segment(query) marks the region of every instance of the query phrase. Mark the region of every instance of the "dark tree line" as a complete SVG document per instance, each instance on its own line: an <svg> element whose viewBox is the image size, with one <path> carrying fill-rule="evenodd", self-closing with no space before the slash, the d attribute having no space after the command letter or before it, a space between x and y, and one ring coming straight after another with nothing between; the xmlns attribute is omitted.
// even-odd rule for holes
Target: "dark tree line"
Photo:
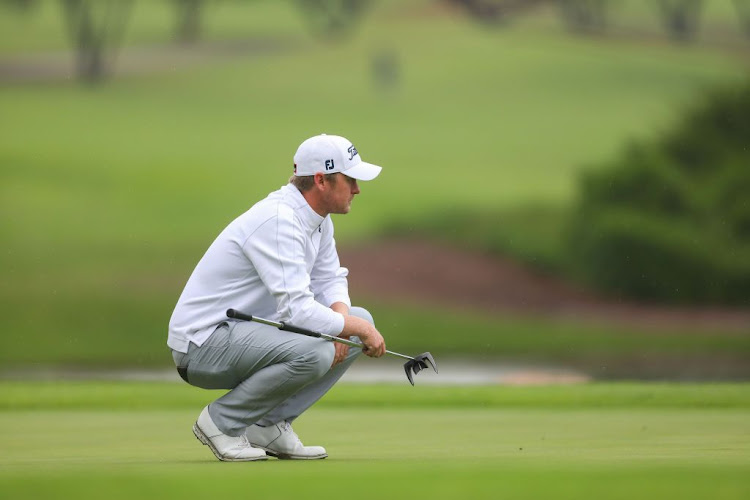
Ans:
<svg viewBox="0 0 750 500"><path fill-rule="evenodd" d="M600 33L606 30L612 0L443 0L446 2L458 6L472 18L480 22L498 24L526 9L542 3L557 4L562 21L571 31L579 33ZM671 38L678 41L689 41L697 34L704 5L704 0L655 0L653 4L664 28ZM739 23L746 36L750 37L750 0L733 0Z"/></svg>
<svg viewBox="0 0 750 500"><path fill-rule="evenodd" d="M112 58L123 39L135 0L59 0L67 32L75 53L76 76L82 81L93 84L105 78L112 63ZM484 24L501 24L526 10L542 4L555 4L565 25L574 33L603 33L606 29L612 0L434 0L455 5L473 19ZM314 35L323 39L338 40L353 33L358 21L366 14L368 7L376 0L290 0L297 6ZM667 33L675 40L684 42L694 38L698 30L705 0L654 0L653 5ZM219 4L218 0L171 0L175 15L174 33L176 41L185 44L197 43L202 36L205 15L209 4ZM733 0L738 20L744 33L750 38L750 0ZM39 0L0 0L0 5L17 13L30 14L39 4Z"/></svg>
<svg viewBox="0 0 750 500"><path fill-rule="evenodd" d="M561 0L558 2L562 19L570 31L586 33L603 32L606 26L608 9L609 4L608 0Z"/></svg>
<svg viewBox="0 0 750 500"><path fill-rule="evenodd" d="M79 79L90 84L99 82L106 76L111 59L121 42L129 20L134 0L60 0L66 27L76 55L76 74ZM327 38L336 38L350 32L357 19L361 18L371 0L295 0L316 35ZM204 0L172 0L176 14L175 37L178 42L188 44L197 42L201 36L204 16L208 2ZM36 0L3 0L21 6L30 7Z"/></svg>
<svg viewBox="0 0 750 500"><path fill-rule="evenodd" d="M331 39L340 38L350 33L355 26L357 21L364 15L372 0L294 0L315 35L322 38Z"/></svg>
<svg viewBox="0 0 750 500"><path fill-rule="evenodd" d="M520 11L527 9L541 3L545 3L545 0L448 0L449 3L453 3L461 8L470 16L479 22L491 24L497 24L505 22L512 16Z"/></svg>

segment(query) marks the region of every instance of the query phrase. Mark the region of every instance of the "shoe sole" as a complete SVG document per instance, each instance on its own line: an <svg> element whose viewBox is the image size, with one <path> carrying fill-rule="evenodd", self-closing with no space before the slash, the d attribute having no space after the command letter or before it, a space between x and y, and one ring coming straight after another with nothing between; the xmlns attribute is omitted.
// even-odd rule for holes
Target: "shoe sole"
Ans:
<svg viewBox="0 0 750 500"><path fill-rule="evenodd" d="M328 457L327 453L322 455L308 456L295 455L287 454L275 451L265 447L258 445L254 443L250 443L253 447L261 449L265 451L267 455L272 456L281 460L311 460L324 459Z"/></svg>
<svg viewBox="0 0 750 500"><path fill-rule="evenodd" d="M267 460L268 456L264 456L249 458L231 458L221 455L208 438L202 431L196 422L192 429L195 436L202 444L208 446L215 456L221 461L233 462L256 461Z"/></svg>

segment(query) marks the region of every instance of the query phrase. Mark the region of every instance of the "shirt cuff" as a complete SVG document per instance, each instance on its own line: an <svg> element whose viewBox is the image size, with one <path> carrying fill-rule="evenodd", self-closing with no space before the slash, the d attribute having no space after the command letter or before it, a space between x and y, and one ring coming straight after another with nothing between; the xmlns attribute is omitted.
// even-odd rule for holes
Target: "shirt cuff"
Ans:
<svg viewBox="0 0 750 500"><path fill-rule="evenodd" d="M336 336L340 335L343 331L345 324L345 319L343 315L334 311L335 317L332 324L332 331L335 332L330 335Z"/></svg>
<svg viewBox="0 0 750 500"><path fill-rule="evenodd" d="M344 288L339 290L330 290L324 293L322 293L316 298L319 302L327 307L329 307L336 302L340 302L345 304L349 307L351 307L351 302L350 298L348 294L348 289Z"/></svg>

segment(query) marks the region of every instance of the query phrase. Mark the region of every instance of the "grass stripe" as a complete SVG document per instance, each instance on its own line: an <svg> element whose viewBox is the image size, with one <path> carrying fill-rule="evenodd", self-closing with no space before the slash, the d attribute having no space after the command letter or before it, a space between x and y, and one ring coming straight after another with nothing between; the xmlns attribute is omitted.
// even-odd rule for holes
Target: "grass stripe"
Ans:
<svg viewBox="0 0 750 500"><path fill-rule="evenodd" d="M692 384L666 383L598 383L570 386L515 387L511 386L482 386L460 387L451 386L365 385L343 383L337 386L317 404L321 407L330 408L356 407L369 408L555 408L563 409L590 408L639 408L643 409L688 408L718 409L727 408L750 409L750 383ZM191 387L183 383L160 382L78 381L2 381L0 385L0 410L57 410L61 409L104 410L125 410L180 409L197 408L220 396L223 391L208 391Z"/></svg>

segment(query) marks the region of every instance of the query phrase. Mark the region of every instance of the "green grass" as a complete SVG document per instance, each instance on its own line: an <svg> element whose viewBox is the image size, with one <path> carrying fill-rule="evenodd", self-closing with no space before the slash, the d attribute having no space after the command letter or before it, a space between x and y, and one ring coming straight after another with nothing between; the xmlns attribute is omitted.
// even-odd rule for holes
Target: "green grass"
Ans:
<svg viewBox="0 0 750 500"><path fill-rule="evenodd" d="M750 409L750 383L693 384L685 383L629 383L619 382L564 386L510 387L504 386L473 386L449 387L432 385L413 387L406 384L390 385L386 384L376 385L340 384L315 406L332 410L340 408L403 409L433 408L438 409L463 408L560 410L587 409L595 410L608 409ZM184 410L202 406L222 395L223 391L200 390L181 382L142 382L81 380L13 381L0 379L0 411L88 411L111 410L123 411Z"/></svg>
<svg viewBox="0 0 750 500"><path fill-rule="evenodd" d="M750 393L747 385L690 385L596 384L588 386L536 388L506 387L456 388L339 385L294 425L306 443L326 445L330 458L319 462L220 463L191 435L190 428L202 404L217 395L178 384L56 382L48 383L0 383L0 430L0 491L9 498L206 498L247 495L381 498L385 496L445 499L463 496L474 498L662 498L673 494L686 499L744 499L750 491L747 468L750 463ZM21 396L33 404L8 409L8 402ZM75 404L60 397L60 393L82 396Z"/></svg>
<svg viewBox="0 0 750 500"><path fill-rule="evenodd" d="M224 2L209 18L209 38L243 38L242 20L251 19L248 34L290 43L279 54L254 53L209 64L117 78L94 90L68 82L1 86L0 93L0 185L1 237L0 326L5 334L0 358L5 363L157 365L165 360L164 343L169 315L193 266L224 225L288 177L293 152L303 138L322 131L345 134L354 140L364 158L386 167L381 178L364 186L350 216L336 218L337 240L343 245L375 238L396 221L403 227L447 210L509 214L505 240L520 241L514 252L554 262L553 227L528 224L526 206L564 207L575 195L575 178L582 165L593 164L616 153L629 137L650 136L668 125L681 107L697 98L703 89L744 78L747 68L745 57L710 46L678 47L661 40L644 45L628 39L574 38L549 27L544 13L504 29L482 29L460 17L452 17L424 5L389 2L373 10L355 37L339 45L305 39L299 14L286 2ZM29 19L26 27L0 15L0 45L8 55L64 47L62 35L51 30L60 6L43 1L42 17ZM501 331L500 340L489 342L489 352L519 352L509 334L519 330L542 342L542 353L555 351L560 331L575 332L577 326L521 321L488 328L487 337ZM138 2L127 45L161 44L170 4ZM390 92L380 92L371 79L371 57L382 50L395 50L400 66L401 83ZM427 346L427 330L413 333L395 328L393 339ZM410 327L425 315L397 313ZM738 348L735 340L718 340L722 350ZM445 336L438 348L455 349L457 344Z"/></svg>
<svg viewBox="0 0 750 500"><path fill-rule="evenodd" d="M468 356L493 359L500 358L513 363L552 363L577 368L598 377L627 377L646 378L672 376L735 378L748 375L746 362L750 355L750 337L743 331L707 327L687 331L585 322L578 320L563 321L538 317L512 316L492 316L470 311L443 311L438 315L431 308L406 304L396 306L380 300L363 302L372 312L391 349L407 353L430 351L439 359L454 356ZM26 311L22 300L12 297L6 305L14 304L19 310L17 322L6 317L7 328L0 357L5 369L39 366L79 367L93 369L135 366L148 367L172 367L172 361L165 342L167 309L160 310L156 295L145 292L133 299L137 313L125 312L114 303L116 296L91 298L85 316L79 313L76 301L62 297ZM144 329L143 324L161 325L158 329ZM29 343L29 331L35 331L34 343ZM54 317L49 323L41 318Z"/></svg>

